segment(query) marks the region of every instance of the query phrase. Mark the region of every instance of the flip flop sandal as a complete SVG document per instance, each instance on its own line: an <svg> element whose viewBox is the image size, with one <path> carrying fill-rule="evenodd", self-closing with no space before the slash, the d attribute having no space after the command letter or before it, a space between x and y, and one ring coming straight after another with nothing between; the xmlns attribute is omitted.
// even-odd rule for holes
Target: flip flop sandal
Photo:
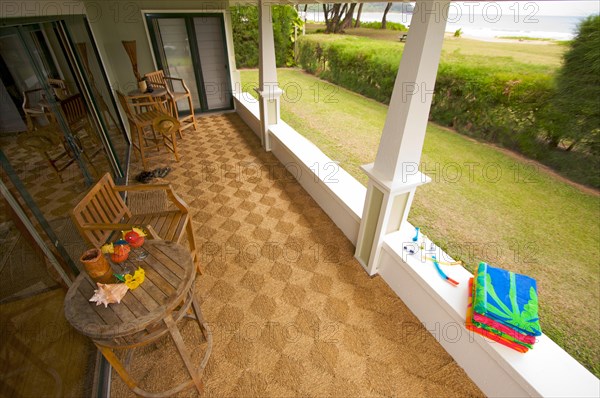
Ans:
<svg viewBox="0 0 600 398"><path fill-rule="evenodd" d="M160 168L156 170L155 171L155 176L160 178L164 178L170 171L171 169L168 167L164 167L166 168Z"/></svg>
<svg viewBox="0 0 600 398"><path fill-rule="evenodd" d="M161 178L163 178L168 175L171 170L171 168L169 167L164 167L166 168L162 169L161 174Z"/></svg>
<svg viewBox="0 0 600 398"><path fill-rule="evenodd" d="M154 178L154 172L144 171L140 173L134 178L139 182L143 183L147 183L153 178Z"/></svg>

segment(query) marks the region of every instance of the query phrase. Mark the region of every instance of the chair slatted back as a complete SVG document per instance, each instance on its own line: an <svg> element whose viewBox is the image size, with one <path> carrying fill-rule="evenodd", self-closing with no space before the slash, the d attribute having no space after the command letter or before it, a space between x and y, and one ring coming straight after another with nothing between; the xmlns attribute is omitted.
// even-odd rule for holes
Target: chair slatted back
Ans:
<svg viewBox="0 0 600 398"><path fill-rule="evenodd" d="M75 207L71 212L71 216L80 233L89 243L98 248L102 246L113 232L112 230L93 230L84 228L88 224L114 224L122 222L124 217L131 217L131 213L119 193L113 189L115 185L110 174L107 173L94 185Z"/></svg>
<svg viewBox="0 0 600 398"><path fill-rule="evenodd" d="M150 72L144 75L153 86L157 86L166 87L166 82L164 77L165 77L163 70L157 70L159 71Z"/></svg>
<svg viewBox="0 0 600 398"><path fill-rule="evenodd" d="M67 98L70 94L70 93L66 85L65 81L64 81L60 79L56 79L48 78L47 80L50 87L52 87L57 98L60 100Z"/></svg>
<svg viewBox="0 0 600 398"><path fill-rule="evenodd" d="M75 124L87 117L87 110L80 94L75 94L65 99L60 101L61 110L62 110L68 123L70 126Z"/></svg>

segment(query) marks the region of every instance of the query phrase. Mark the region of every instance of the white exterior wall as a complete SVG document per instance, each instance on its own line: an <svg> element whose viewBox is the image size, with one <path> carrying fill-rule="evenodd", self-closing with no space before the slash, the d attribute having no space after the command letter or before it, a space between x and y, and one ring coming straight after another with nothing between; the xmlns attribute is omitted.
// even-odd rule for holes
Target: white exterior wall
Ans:
<svg viewBox="0 0 600 398"><path fill-rule="evenodd" d="M0 1L0 18L14 18L33 17L59 15L81 15L86 14L86 8L82 0L61 1L41 0L22 0L18 1Z"/></svg>
<svg viewBox="0 0 600 398"><path fill-rule="evenodd" d="M235 83L239 81L239 75L236 68L230 19L227 2L194 2L182 0L159 1L153 0L114 1L106 1L84 0L88 11L88 18L106 68L112 88L126 92L137 88L130 61L121 42L125 40L135 40L137 45L138 69L141 75L156 70L151 45L146 26L144 12L216 13L223 13L224 17L226 41L232 86L235 90Z"/></svg>

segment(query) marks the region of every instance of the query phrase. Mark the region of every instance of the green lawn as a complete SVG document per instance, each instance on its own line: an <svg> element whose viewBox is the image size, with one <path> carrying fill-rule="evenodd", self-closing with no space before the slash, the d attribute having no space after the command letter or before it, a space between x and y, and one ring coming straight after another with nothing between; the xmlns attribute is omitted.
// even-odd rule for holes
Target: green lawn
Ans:
<svg viewBox="0 0 600 398"><path fill-rule="evenodd" d="M422 160L422 170L434 180L417 190L409 220L454 257L463 260L471 271L480 260L535 277L539 283L542 327L545 333L596 374L600 375L599 325L600 303L600 277L598 260L600 252L599 200L597 196L586 194L542 171L534 164L506 153L491 146L474 141L431 123L427 131ZM388 107L294 69L280 69L277 76L284 93L281 106L282 118L318 146L330 157L365 185L367 179L358 167L374 160ZM257 71L241 72L246 92L258 85Z"/></svg>

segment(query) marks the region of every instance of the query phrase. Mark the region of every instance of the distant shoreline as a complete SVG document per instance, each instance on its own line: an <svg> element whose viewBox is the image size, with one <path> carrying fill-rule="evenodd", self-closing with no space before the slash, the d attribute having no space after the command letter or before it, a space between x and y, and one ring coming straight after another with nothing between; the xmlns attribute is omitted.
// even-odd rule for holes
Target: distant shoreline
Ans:
<svg viewBox="0 0 600 398"><path fill-rule="evenodd" d="M516 38L496 37L482 37L474 36L463 34L459 39L466 39L480 41L484 42L503 43L532 44L530 45L545 45L556 44L560 42L560 40L550 39L541 39L533 37L520 39ZM454 38L454 34L450 32L446 32L446 38Z"/></svg>
<svg viewBox="0 0 600 398"><path fill-rule="evenodd" d="M518 36L536 38L547 38L558 41L565 41L574 39L577 24L584 17L574 16L550 16L536 15L527 20L526 15L515 16L506 15L496 20L480 15L465 15L461 17L451 14L446 25L446 31L452 33L458 29L462 29L463 37L469 37L477 40L494 41L496 36ZM394 12L390 12L387 17L387 21L401 23L409 27L412 15ZM361 22L381 22L382 13L364 12L361 15ZM324 18L320 12L307 14L308 19L324 22Z"/></svg>

